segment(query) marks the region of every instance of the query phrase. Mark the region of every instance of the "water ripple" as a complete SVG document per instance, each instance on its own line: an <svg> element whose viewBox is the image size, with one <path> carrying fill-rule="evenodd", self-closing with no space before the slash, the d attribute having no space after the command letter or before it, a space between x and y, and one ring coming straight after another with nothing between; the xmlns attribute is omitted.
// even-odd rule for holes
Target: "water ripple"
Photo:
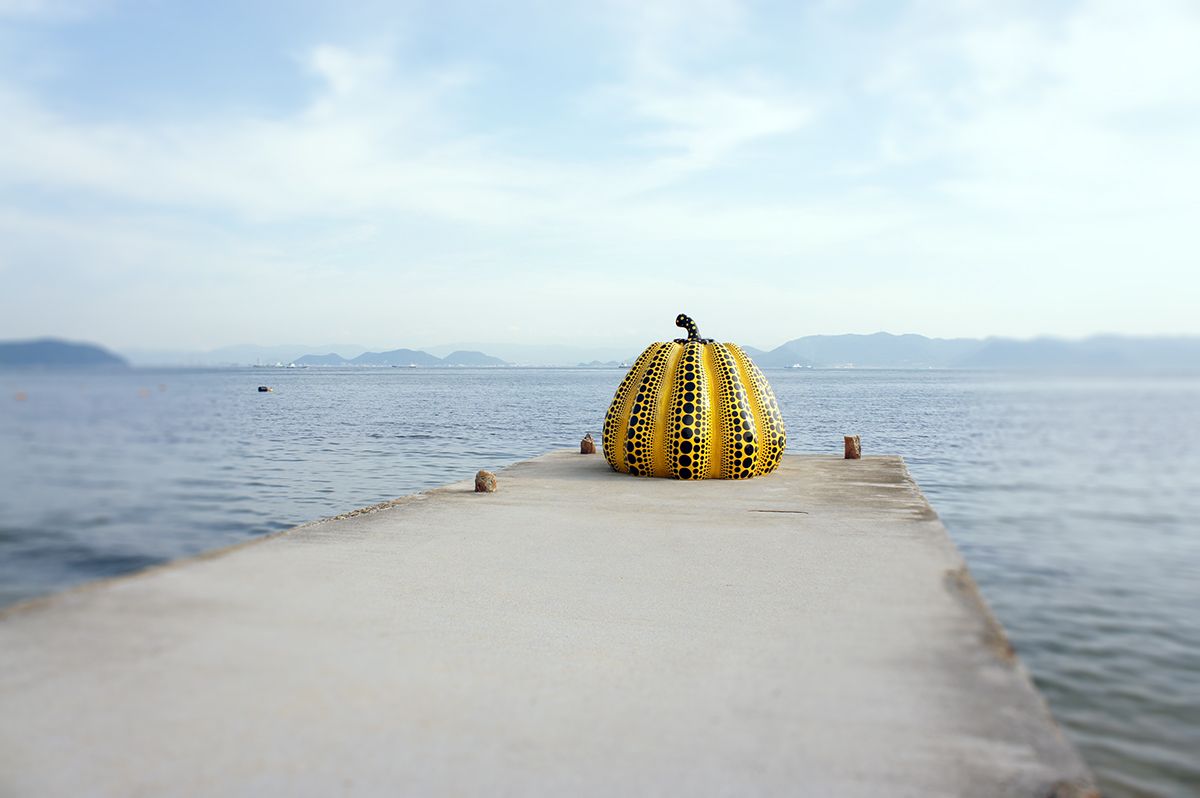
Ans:
<svg viewBox="0 0 1200 798"><path fill-rule="evenodd" d="M838 454L845 434L860 434L865 454L901 453L969 562L988 600L1063 726L1093 766L1107 797L1200 795L1200 517L1200 374L1036 375L973 372L772 370L768 373L787 423L790 452ZM274 393L256 392L265 375L256 369L147 371L87 377L87 391L77 390L78 374L17 374L27 401L0 403L0 604L184 556L451 482L599 434L607 405L625 372L617 370L333 369L271 371ZM143 399L136 392L146 382L172 385Z"/></svg>

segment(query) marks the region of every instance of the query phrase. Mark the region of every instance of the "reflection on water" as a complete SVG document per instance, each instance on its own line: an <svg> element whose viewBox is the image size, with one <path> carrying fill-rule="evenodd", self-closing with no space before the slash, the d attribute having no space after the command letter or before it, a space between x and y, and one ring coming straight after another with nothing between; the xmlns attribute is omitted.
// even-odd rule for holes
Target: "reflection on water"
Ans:
<svg viewBox="0 0 1200 798"><path fill-rule="evenodd" d="M860 434L865 453L901 453L964 553L991 604L1064 727L1086 755L1108 796L1200 795L1200 572L1200 374L1054 376L974 372L773 370L768 373L788 425L789 452L839 454L842 434ZM260 535L495 469L598 432L622 370L351 369L245 370L141 370L123 374L5 374L8 390L0 402L0 604ZM276 391L256 391L265 379Z"/></svg>

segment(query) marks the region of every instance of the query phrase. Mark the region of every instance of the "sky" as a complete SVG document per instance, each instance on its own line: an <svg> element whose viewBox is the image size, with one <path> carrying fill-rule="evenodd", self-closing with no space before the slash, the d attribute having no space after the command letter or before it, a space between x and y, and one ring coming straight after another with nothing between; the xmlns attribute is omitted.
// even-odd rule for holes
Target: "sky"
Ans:
<svg viewBox="0 0 1200 798"><path fill-rule="evenodd" d="M674 315L690 313L704 335L766 349L803 335L886 332L946 336L1200 335L1200 3L1190 0L763 2L724 0L461 1L289 0L0 0L0 340L52 336L122 348L203 350L239 344L354 343L378 350L466 341L639 347L675 336Z"/></svg>

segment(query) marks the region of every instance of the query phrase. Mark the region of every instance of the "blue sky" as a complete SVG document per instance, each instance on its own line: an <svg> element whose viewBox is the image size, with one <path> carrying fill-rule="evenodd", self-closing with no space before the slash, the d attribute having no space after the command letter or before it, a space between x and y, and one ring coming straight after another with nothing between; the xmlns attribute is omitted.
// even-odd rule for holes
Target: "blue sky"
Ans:
<svg viewBox="0 0 1200 798"><path fill-rule="evenodd" d="M128 348L205 349L243 343L358 343L376 349L470 341L634 347L672 336L674 314L689 312L707 335L769 349L798 335L887 331L940 337L1200 333L1200 10L1196 2L899 2L447 2L174 2L143 0L0 0L0 340L52 335Z"/></svg>

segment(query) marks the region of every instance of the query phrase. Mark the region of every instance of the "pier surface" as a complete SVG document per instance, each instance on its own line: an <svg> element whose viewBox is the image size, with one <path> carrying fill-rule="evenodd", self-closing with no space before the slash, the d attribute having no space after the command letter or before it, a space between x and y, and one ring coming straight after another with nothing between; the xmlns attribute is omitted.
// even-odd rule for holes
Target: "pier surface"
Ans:
<svg viewBox="0 0 1200 798"><path fill-rule="evenodd" d="M684 482L631 477L611 471L602 456L556 451L499 471L499 493L476 494L471 480L412 495L379 510L312 524L266 539L0 612L0 796L272 795L921 796L1083 796L1092 792L1086 767L1061 733L976 592L964 562L899 457L786 456L777 472L753 480Z"/></svg>

